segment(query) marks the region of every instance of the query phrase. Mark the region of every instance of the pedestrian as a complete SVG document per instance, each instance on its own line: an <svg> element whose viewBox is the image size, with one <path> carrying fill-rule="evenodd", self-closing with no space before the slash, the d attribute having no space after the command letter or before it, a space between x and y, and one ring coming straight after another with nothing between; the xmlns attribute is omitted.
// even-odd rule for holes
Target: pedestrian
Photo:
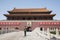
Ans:
<svg viewBox="0 0 60 40"><path fill-rule="evenodd" d="M26 36L26 31L27 31L25 27L24 29L24 36Z"/></svg>

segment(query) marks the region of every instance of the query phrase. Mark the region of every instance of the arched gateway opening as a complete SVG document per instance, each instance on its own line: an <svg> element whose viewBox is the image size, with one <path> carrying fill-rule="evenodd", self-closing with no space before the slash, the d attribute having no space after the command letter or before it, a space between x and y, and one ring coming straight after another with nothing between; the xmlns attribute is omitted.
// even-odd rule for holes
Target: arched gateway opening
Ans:
<svg viewBox="0 0 60 40"><path fill-rule="evenodd" d="M19 28L18 27L14 28L18 30Z"/></svg>
<svg viewBox="0 0 60 40"><path fill-rule="evenodd" d="M31 21L28 21L27 24L27 29L26 27L27 31L31 32L31 24L32 26Z"/></svg>
<svg viewBox="0 0 60 40"><path fill-rule="evenodd" d="M3 29L1 28L0 28L1 31Z"/></svg>
<svg viewBox="0 0 60 40"><path fill-rule="evenodd" d="M40 27L40 31L43 31L43 29L44 28Z"/></svg>
<svg viewBox="0 0 60 40"><path fill-rule="evenodd" d="M27 27L26 30L26 31L31 32L31 27Z"/></svg>

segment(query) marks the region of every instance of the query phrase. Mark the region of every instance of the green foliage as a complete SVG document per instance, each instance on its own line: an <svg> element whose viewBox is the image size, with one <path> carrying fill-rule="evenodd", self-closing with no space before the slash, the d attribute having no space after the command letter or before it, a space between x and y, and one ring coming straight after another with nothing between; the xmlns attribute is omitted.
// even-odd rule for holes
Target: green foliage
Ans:
<svg viewBox="0 0 60 40"><path fill-rule="evenodd" d="M55 34L56 34L56 31L50 31L50 33ZM60 35L60 30L59 33Z"/></svg>
<svg viewBox="0 0 60 40"><path fill-rule="evenodd" d="M49 33L56 34L56 31L49 31L51 32Z"/></svg>
<svg viewBox="0 0 60 40"><path fill-rule="evenodd" d="M60 30L59 33L60 35Z"/></svg>

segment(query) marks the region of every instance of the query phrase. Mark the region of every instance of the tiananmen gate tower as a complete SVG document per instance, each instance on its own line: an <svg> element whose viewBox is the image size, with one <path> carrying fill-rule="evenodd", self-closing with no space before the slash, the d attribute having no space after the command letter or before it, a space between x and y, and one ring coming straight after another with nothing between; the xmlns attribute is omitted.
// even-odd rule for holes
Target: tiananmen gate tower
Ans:
<svg viewBox="0 0 60 40"><path fill-rule="evenodd" d="M22 9L24 8L20 9L14 8L14 9L7 12L10 14L4 14L4 15L7 19L8 20L4 20L0 21L0 30L7 29L7 30L12 29L24 30L25 27L31 27L31 30L33 30L37 27L41 27L39 28L42 29L44 28L45 31L48 27L50 30L55 30L57 28L59 31L60 29L60 21L58 20L54 20L53 17L57 14L52 14L51 15L52 11L47 9L48 8L26 8Z"/></svg>

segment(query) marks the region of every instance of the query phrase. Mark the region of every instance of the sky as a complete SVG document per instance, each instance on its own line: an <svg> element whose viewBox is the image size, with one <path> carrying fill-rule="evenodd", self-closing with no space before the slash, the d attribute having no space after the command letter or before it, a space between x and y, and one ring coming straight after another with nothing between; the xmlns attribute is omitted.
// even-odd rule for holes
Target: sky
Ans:
<svg viewBox="0 0 60 40"><path fill-rule="evenodd" d="M0 20L6 20L6 17L2 14L8 14L7 10L8 11L13 10L15 8L46 8L53 11L52 12L51 14L56 14L56 17L55 15L54 20L60 20L60 0L0 0Z"/></svg>

